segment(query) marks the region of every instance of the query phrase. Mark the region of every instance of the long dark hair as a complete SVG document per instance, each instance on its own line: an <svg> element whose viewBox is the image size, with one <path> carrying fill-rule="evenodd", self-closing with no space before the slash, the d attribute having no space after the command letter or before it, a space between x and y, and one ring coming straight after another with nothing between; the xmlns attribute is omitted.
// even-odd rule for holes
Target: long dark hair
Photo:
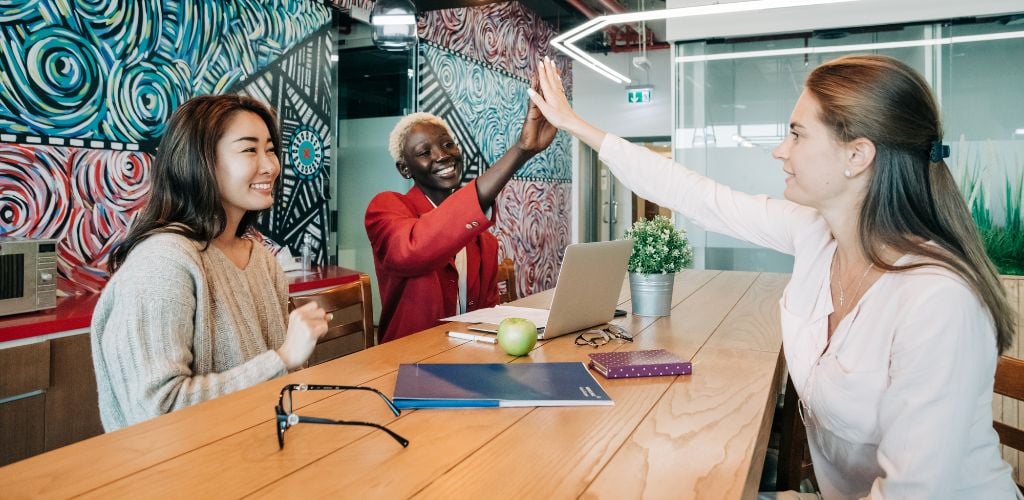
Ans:
<svg viewBox="0 0 1024 500"><path fill-rule="evenodd" d="M873 173L860 213L859 229L863 251L877 268L898 272L929 265L939 265L953 271L966 281L989 311L994 321L998 351L1002 353L1011 345L1015 329L1013 313L996 270L987 255L964 200L945 161L940 158L933 162L930 154L934 141L941 141L943 133L937 104L924 78L909 66L893 58L875 55L842 57L821 65L812 72L804 85L821 106L821 119L842 143L863 137L873 142L876 149ZM879 254L882 244L900 252L923 256L927 261L895 267L882 261ZM937 246L923 245L923 241L933 241Z"/></svg>
<svg viewBox="0 0 1024 500"><path fill-rule="evenodd" d="M131 250L144 239L156 233L174 233L207 244L225 230L226 216L218 190L215 172L218 142L222 137L229 121L235 113L242 111L254 112L265 122L275 146L281 146L275 113L263 103L250 97L237 95L208 95L191 98L175 111L169 120L151 169L152 185L148 201L135 220L123 242L112 251L108 266L112 275L124 262ZM236 236L242 236L255 225L259 212L247 211L242 218L236 231Z"/></svg>

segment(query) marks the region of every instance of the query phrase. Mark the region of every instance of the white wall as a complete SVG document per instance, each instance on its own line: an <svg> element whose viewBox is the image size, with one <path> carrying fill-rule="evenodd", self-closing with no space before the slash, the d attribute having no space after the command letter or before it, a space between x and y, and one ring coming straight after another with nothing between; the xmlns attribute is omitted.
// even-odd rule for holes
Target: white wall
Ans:
<svg viewBox="0 0 1024 500"><path fill-rule="evenodd" d="M646 74L633 66L632 59L640 55L636 52L600 54L591 54L599 61L628 76L636 83L649 83L653 85L652 98L649 103L632 104L627 101L626 85L614 83L579 63L573 63L573 108L581 117L599 128L621 137L639 137L672 136L672 97L670 49L647 51L646 56L650 62L650 69ZM581 163L580 142L574 139L572 209L573 219L572 242L580 241L581 226L585 215L580 205L582 194L579 187ZM627 226L631 211L631 193L620 185L616 192L620 209L619 221L625 220Z"/></svg>
<svg viewBox="0 0 1024 500"><path fill-rule="evenodd" d="M581 117L601 129L622 137L670 136L672 131L671 78L670 50L647 51L647 57L651 63L648 83L653 84L652 99L650 103L630 104L627 100L626 85L615 83L581 64L573 63L573 107ZM632 58L640 55L635 52L626 53L592 54L598 61L628 76L636 83L642 83L645 73L632 66Z"/></svg>
<svg viewBox="0 0 1024 500"><path fill-rule="evenodd" d="M377 194L384 191L405 192L412 187L412 181L402 178L387 150L387 142L391 130L401 117L387 117L345 120L339 121L338 142L338 173L336 182L338 187L339 229L338 262L340 266L365 273L370 276L373 294L374 322L379 322L380 300L371 248L363 223L368 202Z"/></svg>

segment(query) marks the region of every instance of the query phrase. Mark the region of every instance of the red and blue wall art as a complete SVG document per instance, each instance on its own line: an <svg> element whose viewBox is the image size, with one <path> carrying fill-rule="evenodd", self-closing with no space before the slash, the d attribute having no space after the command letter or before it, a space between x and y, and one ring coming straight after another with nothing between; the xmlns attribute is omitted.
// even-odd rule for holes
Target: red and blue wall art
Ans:
<svg viewBox="0 0 1024 500"><path fill-rule="evenodd" d="M243 93L259 98L277 108L283 133L283 185L278 201L259 223L263 239L271 246L296 245L306 233L312 234L319 261L323 259L327 238L327 195L331 113L329 8L318 2L281 0L234 0L229 2L198 0L137 0L129 2L32 0L6 0L0 8L0 157L0 235L58 239L61 290L75 292L100 290L107 278L106 263L110 249L120 241L149 192L149 166L169 115L185 100L200 94Z"/></svg>
<svg viewBox="0 0 1024 500"><path fill-rule="evenodd" d="M527 89L537 61L545 55L554 56L548 50L550 40L557 34L534 13L518 2L505 2L478 7L430 11L419 20L420 38L418 108L441 116L452 126L466 158L465 182L482 173L514 143L521 129L528 101ZM497 225L493 230L499 241L499 260L509 257L514 260L519 297L554 287L565 248L570 243L571 207L571 138L560 132L552 145L520 169L498 197ZM567 60L556 58L563 80L571 94L571 71Z"/></svg>

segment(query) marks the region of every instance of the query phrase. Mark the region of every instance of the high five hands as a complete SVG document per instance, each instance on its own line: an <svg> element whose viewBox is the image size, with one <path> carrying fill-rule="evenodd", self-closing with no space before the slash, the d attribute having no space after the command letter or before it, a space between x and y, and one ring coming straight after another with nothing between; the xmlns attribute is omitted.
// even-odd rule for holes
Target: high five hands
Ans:
<svg viewBox="0 0 1024 500"><path fill-rule="evenodd" d="M550 124L559 129L567 131L589 145L595 150L599 150L605 135L604 131L596 128L581 119L574 111L565 95L562 82L556 64L546 56L543 61L538 65L536 79L539 84L539 93L536 87L529 89L528 93L532 103L531 112L535 105Z"/></svg>
<svg viewBox="0 0 1024 500"><path fill-rule="evenodd" d="M517 145L523 151L531 155L535 155L550 145L559 130L549 122L533 102L530 102ZM537 77L535 75L531 81L531 86L529 92L535 93L539 89Z"/></svg>

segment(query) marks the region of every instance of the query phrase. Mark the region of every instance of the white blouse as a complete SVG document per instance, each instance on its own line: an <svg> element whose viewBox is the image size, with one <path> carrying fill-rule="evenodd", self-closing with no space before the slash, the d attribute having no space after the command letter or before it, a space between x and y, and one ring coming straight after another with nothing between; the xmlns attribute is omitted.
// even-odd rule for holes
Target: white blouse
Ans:
<svg viewBox="0 0 1024 500"><path fill-rule="evenodd" d="M824 498L1015 498L1019 496L1008 465L1002 460L992 422L993 385L997 354L995 331L990 314L968 286L954 272L932 266L899 273L887 273L877 280L836 328L828 342L828 315L833 312L829 269L836 246L827 223L816 210L783 200L737 192L652 152L608 134L601 145L600 158L615 176L639 196L670 207L704 228L795 256L793 274L780 301L783 347L790 375L801 399L815 473ZM912 256L904 256L896 264L912 262Z"/></svg>

